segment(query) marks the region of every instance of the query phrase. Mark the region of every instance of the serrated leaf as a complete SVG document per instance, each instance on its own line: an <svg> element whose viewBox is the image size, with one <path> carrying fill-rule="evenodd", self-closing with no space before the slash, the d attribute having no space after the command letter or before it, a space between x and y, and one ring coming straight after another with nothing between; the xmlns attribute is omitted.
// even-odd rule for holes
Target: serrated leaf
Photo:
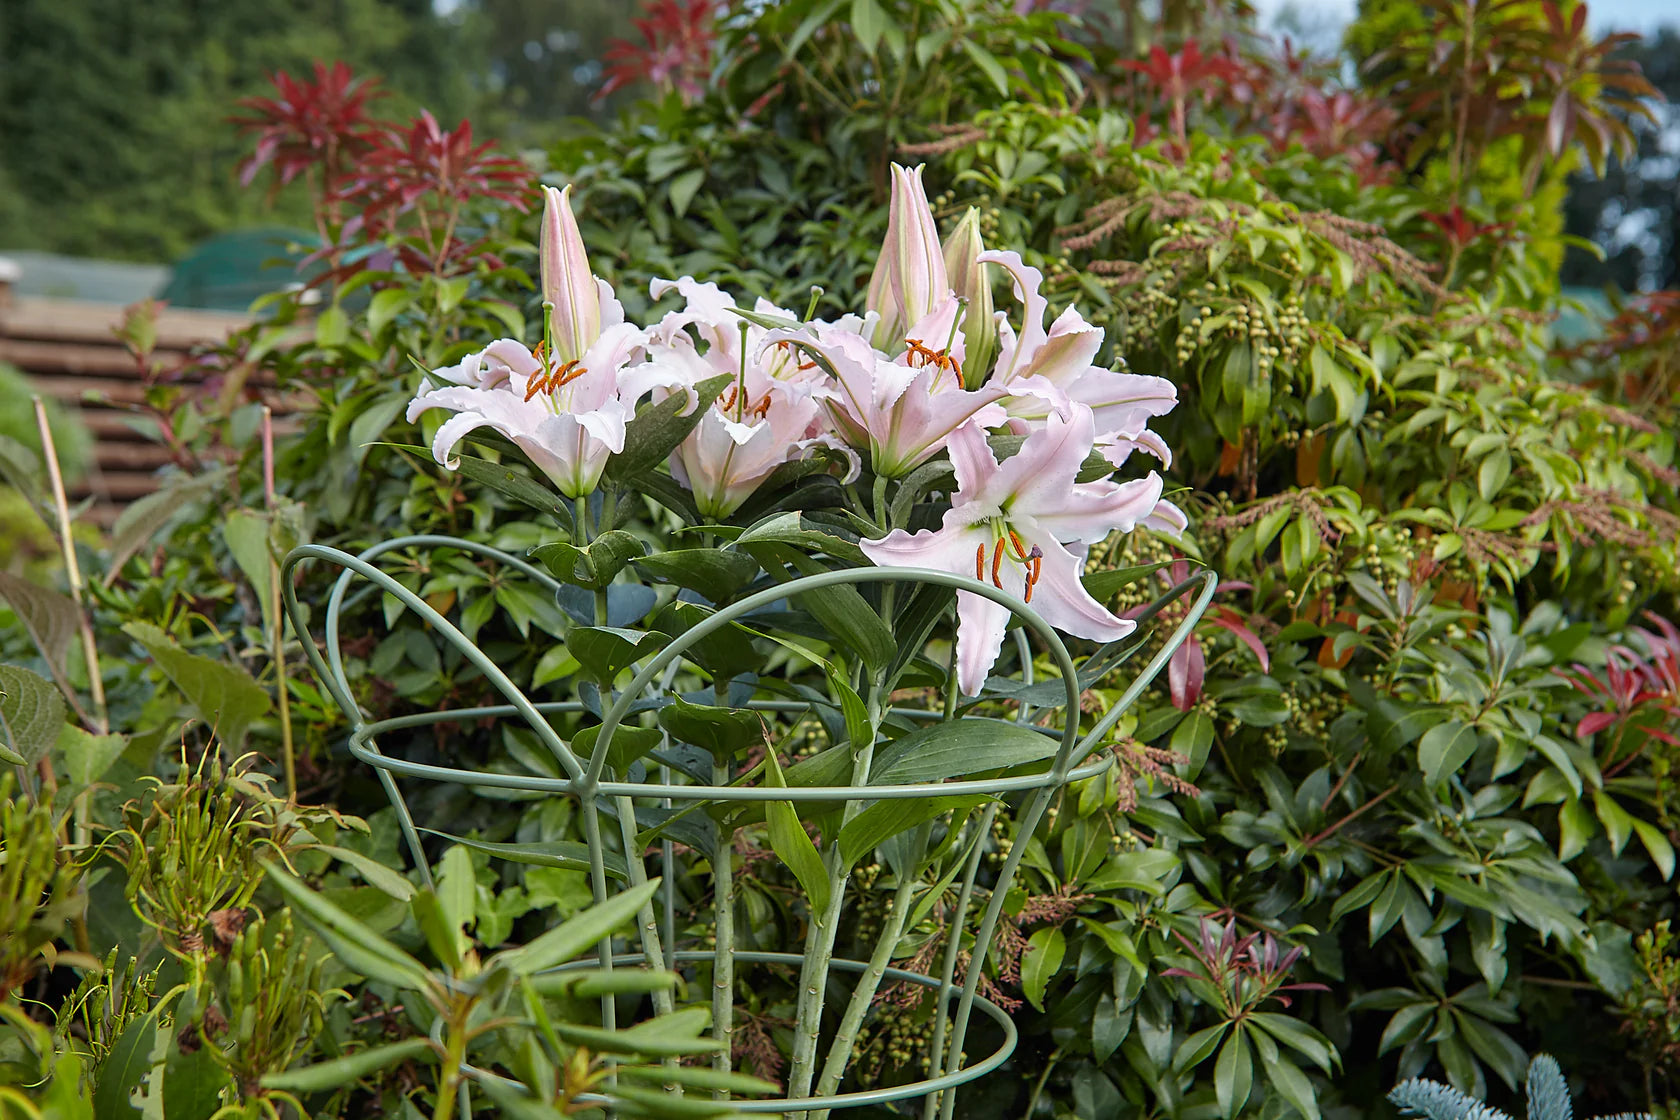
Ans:
<svg viewBox="0 0 1680 1120"><path fill-rule="evenodd" d="M64 702L52 683L35 673L18 666L0 664L0 745L7 746L31 766L40 761L57 741L65 724L66 710Z"/></svg>
<svg viewBox="0 0 1680 1120"><path fill-rule="evenodd" d="M122 629L146 649L157 665L186 698L201 719L214 727L220 740L236 754L242 746L250 723L270 711L271 697L242 668L183 650L166 633L147 623L131 622Z"/></svg>
<svg viewBox="0 0 1680 1120"><path fill-rule="evenodd" d="M79 613L74 601L65 596L0 570L0 597L11 607L39 651L55 681L67 698L75 699L68 680L67 657L79 620Z"/></svg>
<svg viewBox="0 0 1680 1120"><path fill-rule="evenodd" d="M76 789L84 789L96 782L124 751L129 743L129 736L121 734L94 735L72 724L65 724L61 730L55 747L64 759L70 782Z"/></svg>

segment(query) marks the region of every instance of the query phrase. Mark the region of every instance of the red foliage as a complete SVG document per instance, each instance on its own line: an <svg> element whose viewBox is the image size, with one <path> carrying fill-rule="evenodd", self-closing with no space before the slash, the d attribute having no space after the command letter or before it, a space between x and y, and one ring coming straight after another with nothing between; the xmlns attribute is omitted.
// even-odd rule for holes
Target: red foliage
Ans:
<svg viewBox="0 0 1680 1120"><path fill-rule="evenodd" d="M1446 213L1423 212L1420 216L1437 227L1448 246L1456 250L1461 250L1476 241L1486 236L1512 229L1512 223L1478 223L1468 216L1460 206L1455 205Z"/></svg>
<svg viewBox="0 0 1680 1120"><path fill-rule="evenodd" d="M459 220L468 206L481 200L500 201L523 211L528 207L531 173L520 160L494 153L492 143L474 145L469 122L445 131L427 110L405 125L375 119L367 113L368 101L383 95L376 81L355 79L346 65L315 62L313 79L297 79L281 71L272 77L278 96L241 101L253 114L233 121L258 139L255 150L241 165L241 182L249 183L263 167L273 166L276 189L304 175L312 182L319 249L309 260L327 259L331 267L315 281L338 279L372 265L377 258L349 250L371 242L386 241L396 261L409 270L443 275L466 271L485 258L482 239L464 241L459 235Z"/></svg>
<svg viewBox="0 0 1680 1120"><path fill-rule="evenodd" d="M1606 730L1612 732L1611 743L1600 767L1608 778L1641 755L1652 740L1680 748L1680 630L1670 621L1647 611L1646 616L1658 630L1635 629L1650 654L1646 657L1625 644L1610 648L1602 677L1577 663L1570 671L1557 670L1579 692L1607 707L1585 716L1576 727L1576 737L1583 740Z"/></svg>
<svg viewBox="0 0 1680 1120"><path fill-rule="evenodd" d="M716 34L714 4L711 0L655 0L647 6L646 15L632 20L642 40L614 39L605 51L606 79L596 96L598 101L627 85L646 80L662 91L676 90L687 105L702 95L711 70Z"/></svg>
<svg viewBox="0 0 1680 1120"><path fill-rule="evenodd" d="M271 77L278 96L271 98L252 97L239 101L241 107L252 111L252 116L230 118L242 131L256 133L256 148L239 166L240 183L248 186L264 167L274 166L275 190L314 168L322 170L327 180L320 186L330 192L336 188L336 180L353 160L365 153L374 143L375 122L366 114L367 102L386 95L376 79L355 79L346 64L337 61L330 66L318 59L314 64L314 81L296 79L282 71Z"/></svg>
<svg viewBox="0 0 1680 1120"><path fill-rule="evenodd" d="M417 270L451 272L475 259L480 242L460 242L454 234L461 209L473 200L496 200L525 212L531 189L531 170L518 159L497 154L491 141L474 146L470 122L462 121L454 130L444 131L429 111L424 111L405 128L390 126L381 129L344 195L360 204L360 215L346 226L347 234L363 230L369 238L381 238L400 233L402 218L412 217L419 240L401 239L396 249L405 266Z"/></svg>
<svg viewBox="0 0 1680 1120"><path fill-rule="evenodd" d="M1190 711L1201 697L1207 662L1204 641L1199 632L1193 631L1172 655L1167 666L1171 702L1181 711ZM1269 654L1264 644L1238 612L1224 605L1213 605L1202 617L1197 631L1209 625L1230 632L1255 655L1263 671L1269 671ZM1179 558L1156 573L1169 589L1184 583L1191 577L1186 559ZM1161 611L1163 621L1169 625L1188 613L1188 607L1179 599ZM1223 581L1216 587L1219 592L1251 590L1251 585L1237 581ZM1132 618L1147 608L1137 607L1123 613L1122 617Z"/></svg>
<svg viewBox="0 0 1680 1120"><path fill-rule="evenodd" d="M1286 950L1271 932L1259 931L1238 938L1235 918L1223 926L1204 917L1199 920L1198 939L1193 941L1174 929L1173 934L1197 962L1198 969L1167 968L1160 975L1204 981L1216 989L1226 1014L1234 1019L1272 998L1288 1008L1292 998L1279 993L1304 990L1329 991L1328 986L1318 983L1284 983L1303 950L1297 946Z"/></svg>
<svg viewBox="0 0 1680 1120"><path fill-rule="evenodd" d="M1204 100L1209 99L1220 85L1229 85L1244 75L1243 68L1227 54L1204 55L1198 43L1192 41L1177 52L1169 53L1159 45L1152 46L1147 60L1121 60L1120 67L1148 78L1155 94L1169 107L1169 126L1174 143L1182 150L1187 144L1186 108L1193 94L1200 94Z"/></svg>

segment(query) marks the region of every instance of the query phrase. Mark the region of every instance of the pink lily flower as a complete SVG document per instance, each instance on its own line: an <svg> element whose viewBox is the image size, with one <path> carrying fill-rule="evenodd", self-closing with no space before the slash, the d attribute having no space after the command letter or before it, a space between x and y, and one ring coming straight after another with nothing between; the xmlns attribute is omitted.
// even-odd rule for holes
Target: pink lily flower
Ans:
<svg viewBox="0 0 1680 1120"><path fill-rule="evenodd" d="M1011 275L1014 290L1023 303L1024 315L1019 337L1006 321L1000 325L1001 343L993 380L1010 388L1013 395L1007 406L1017 431L1026 431L1072 401L1091 408L1100 443L1124 442L1169 461L1163 444L1139 440L1149 419L1169 412L1177 404L1176 387L1164 378L1116 372L1092 364L1103 341L1103 330L1088 323L1073 306L1066 309L1047 330L1042 326L1049 303L1041 293L1043 274L1012 251L990 251L979 255L979 261L998 265Z"/></svg>
<svg viewBox="0 0 1680 1120"><path fill-rule="evenodd" d="M767 342L768 329L745 321L733 310L737 303L716 285L685 277L676 281L654 280L650 291L656 299L674 290L686 297L686 308L668 313L654 331L650 359L690 385L724 373L737 380L717 399L669 459L672 475L691 491L701 514L716 519L731 515L778 466L802 458L810 448L830 443L822 417L822 399L829 394L821 369L791 346ZM755 310L792 319L790 313L761 300ZM693 326L699 341L687 332Z"/></svg>
<svg viewBox="0 0 1680 1120"><path fill-rule="evenodd" d="M1075 480L1094 442L1091 410L1078 406L1066 417L1053 413L1013 456L999 463L979 426L962 426L948 438L948 449L958 484L940 530L894 531L881 539L860 541L861 550L877 565L939 570L973 577L1019 595L1054 626L1068 634L1109 642L1129 634L1137 624L1112 614L1085 591L1081 578L1085 548L1116 530L1130 531L1155 511L1164 484L1157 474L1124 483L1105 481L1080 484ZM957 680L964 694L977 695L998 655L1011 615L1010 609L974 594L958 591Z"/></svg>
<svg viewBox="0 0 1680 1120"><path fill-rule="evenodd" d="M887 233L866 293L866 309L879 315L871 340L881 349L895 349L908 336L906 332L952 294L952 286L947 275L944 251L922 183L922 165L912 170L893 163Z"/></svg>
<svg viewBox="0 0 1680 1120"><path fill-rule="evenodd" d="M915 326L929 338L951 339L949 346L936 350L920 343L894 360L874 349L862 336L841 328L770 332L767 347L787 342L797 351L811 350L821 355L834 370L834 383L825 405L832 428L849 446L870 451L872 470L881 477L902 478L944 448L953 432L971 423L984 427L1000 425L1007 416L996 403L1008 391L1000 386L987 386L973 392L962 388L960 375L961 335L954 332L958 304L953 297Z"/></svg>

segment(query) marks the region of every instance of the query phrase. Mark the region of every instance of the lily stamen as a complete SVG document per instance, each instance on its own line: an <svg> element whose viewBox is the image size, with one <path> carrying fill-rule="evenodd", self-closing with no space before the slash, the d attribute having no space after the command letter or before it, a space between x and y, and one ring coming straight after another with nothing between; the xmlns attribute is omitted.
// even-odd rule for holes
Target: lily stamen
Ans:
<svg viewBox="0 0 1680 1120"><path fill-rule="evenodd" d="M959 361L947 350L934 350L918 339L906 339L907 363L913 368L922 368L932 364L939 370L952 373L959 389L962 385L962 371Z"/></svg>

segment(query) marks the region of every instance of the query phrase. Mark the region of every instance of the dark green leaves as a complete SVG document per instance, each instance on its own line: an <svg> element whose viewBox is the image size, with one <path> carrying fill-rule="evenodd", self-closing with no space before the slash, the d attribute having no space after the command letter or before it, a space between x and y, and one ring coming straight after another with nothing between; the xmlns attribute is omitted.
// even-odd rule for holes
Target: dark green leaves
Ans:
<svg viewBox="0 0 1680 1120"><path fill-rule="evenodd" d="M266 714L271 706L270 695L239 666L183 650L164 632L147 623L131 622L122 629L150 653L156 664L184 695L204 722L214 727L219 738L235 753L242 747L250 723Z"/></svg>
<svg viewBox="0 0 1680 1120"><path fill-rule="evenodd" d="M580 627L572 628L567 637L567 645L573 656L603 688L609 688L622 670L665 647L670 638L660 633L609 627Z"/></svg>
<svg viewBox="0 0 1680 1120"><path fill-rule="evenodd" d="M605 470L605 477L614 482L629 483L660 465L698 424L706 411L733 379L728 375L720 375L698 383L695 388L698 400L692 407L686 394L679 392L659 402L644 406L627 425L623 450L610 458Z"/></svg>
<svg viewBox="0 0 1680 1120"><path fill-rule="evenodd" d="M623 530L611 530L600 535L585 548L562 542L545 543L531 550L531 555L543 562L557 579L591 590L605 589L627 563L644 553L643 545L635 536Z"/></svg>
<svg viewBox="0 0 1680 1120"><path fill-rule="evenodd" d="M658 722L675 740L705 749L717 761L722 763L745 752L748 748L766 742L766 727L763 717L751 711L693 704L677 697L658 712Z"/></svg>
<svg viewBox="0 0 1680 1120"><path fill-rule="evenodd" d="M642 572L660 582L671 583L697 592L715 604L723 604L740 595L758 573L759 567L752 557L739 552L704 548L666 551L645 556L632 557L631 562Z"/></svg>

